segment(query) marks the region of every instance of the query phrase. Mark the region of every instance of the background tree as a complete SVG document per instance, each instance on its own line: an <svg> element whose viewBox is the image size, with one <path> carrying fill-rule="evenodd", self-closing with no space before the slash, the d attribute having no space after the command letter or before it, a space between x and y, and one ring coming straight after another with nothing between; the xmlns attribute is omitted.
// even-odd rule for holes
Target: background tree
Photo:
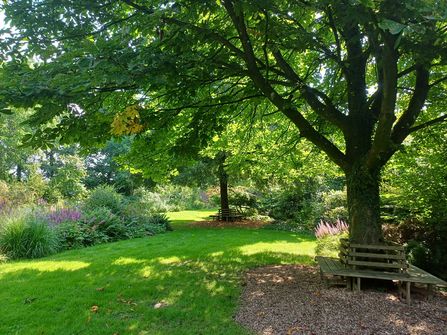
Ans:
<svg viewBox="0 0 447 335"><path fill-rule="evenodd" d="M154 1L149 5L144 2L128 0L112 2L68 1L40 3L23 1L5 1L2 8L14 29L4 35L5 60L11 59L1 80L0 97L3 103L40 106L31 122L38 127L28 141L44 143L58 137L62 141L77 141L87 144L103 139L112 120L125 132L150 131L163 128L167 132L176 124L188 129L182 139L185 144L208 142L230 119L253 110L268 113L278 111L295 125L301 136L315 145L343 170L346 177L351 238L361 242L378 242L383 238L379 219L379 186L381 170L410 133L443 121L447 116L432 113L432 106L444 98L440 89L446 79L446 6L445 2L420 0L402 1L389 0L375 1L348 0L333 2L322 0L309 2L269 1ZM27 65L32 57L35 63Z"/></svg>
<svg viewBox="0 0 447 335"><path fill-rule="evenodd" d="M132 141L131 137L125 137L121 141L113 140L108 141L101 149L91 149L89 155L88 153L85 159L86 171L85 184L87 188L92 189L100 185L113 185L118 192L128 195L132 194L136 188L143 185L150 186L154 183L149 180L144 181L139 173L131 173L129 170L129 164L122 158L123 164L120 164L120 157L129 152Z"/></svg>

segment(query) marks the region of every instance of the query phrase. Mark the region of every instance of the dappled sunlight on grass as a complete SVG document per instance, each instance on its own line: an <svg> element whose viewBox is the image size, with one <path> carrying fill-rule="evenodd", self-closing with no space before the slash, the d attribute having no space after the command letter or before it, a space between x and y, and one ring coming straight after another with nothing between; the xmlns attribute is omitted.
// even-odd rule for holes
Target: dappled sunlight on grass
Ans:
<svg viewBox="0 0 447 335"><path fill-rule="evenodd" d="M155 273L154 268L155 267L149 266L145 266L138 272L145 278L147 278Z"/></svg>
<svg viewBox="0 0 447 335"><path fill-rule="evenodd" d="M260 253L269 252L280 252L298 255L306 255L313 256L316 254L314 253L315 243L313 242L299 242L299 244L290 242L282 241L276 242L261 242L245 245L237 248L239 249L243 255L252 255Z"/></svg>
<svg viewBox="0 0 447 335"><path fill-rule="evenodd" d="M125 257L121 257L112 262L113 265L122 265L135 264L139 264L147 262L144 260L138 260L134 258Z"/></svg>
<svg viewBox="0 0 447 335"><path fill-rule="evenodd" d="M90 266L90 263L79 261L23 261L24 262L11 263L0 266L0 278L7 273L17 272L24 270L36 270L42 272L50 272L63 270L64 271L74 271L82 269Z"/></svg>
<svg viewBox="0 0 447 335"><path fill-rule="evenodd" d="M182 260L178 257L174 256L172 257L164 257L156 259L160 264L169 264L180 263L181 261Z"/></svg>

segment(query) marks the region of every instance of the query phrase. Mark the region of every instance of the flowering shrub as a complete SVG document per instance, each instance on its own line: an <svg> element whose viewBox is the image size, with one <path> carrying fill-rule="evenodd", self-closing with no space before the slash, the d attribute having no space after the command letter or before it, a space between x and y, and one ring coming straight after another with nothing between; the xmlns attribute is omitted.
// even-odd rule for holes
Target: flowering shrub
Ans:
<svg viewBox="0 0 447 335"><path fill-rule="evenodd" d="M349 229L348 225L345 221L338 219L335 224L334 224L320 220L320 221L315 230L315 233L316 237L320 239L325 237L326 236L343 234L344 233L348 233Z"/></svg>
<svg viewBox="0 0 447 335"><path fill-rule="evenodd" d="M317 245L315 250L316 254L320 256L337 257L340 245L340 240L343 238L347 238L349 229L348 225L345 221L338 219L334 224L321 220L320 221L315 230L315 234L318 239L317 241Z"/></svg>
<svg viewBox="0 0 447 335"><path fill-rule="evenodd" d="M82 214L79 210L71 208L62 208L50 212L47 216L46 218L50 225L58 225L62 223L63 222L76 222L80 220L82 216Z"/></svg>

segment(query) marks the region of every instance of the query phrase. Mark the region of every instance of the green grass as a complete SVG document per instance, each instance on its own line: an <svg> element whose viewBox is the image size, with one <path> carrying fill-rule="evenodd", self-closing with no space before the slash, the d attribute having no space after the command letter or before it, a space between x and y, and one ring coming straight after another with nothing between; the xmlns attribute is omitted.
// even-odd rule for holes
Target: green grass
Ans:
<svg viewBox="0 0 447 335"><path fill-rule="evenodd" d="M247 269L267 264L312 263L315 243L312 237L277 231L233 229L184 229L153 237L124 241L62 253L36 261L24 261L0 265L0 334L165 334L246 334L248 333L231 319L236 310L241 288L241 276ZM170 217L174 219L176 228L186 221L203 218L207 212L196 212L171 213ZM162 300L168 305L158 309L153 306ZM98 312L92 312L92 306L98 306Z"/></svg>
<svg viewBox="0 0 447 335"><path fill-rule="evenodd" d="M178 228L180 229L184 228L185 223L200 221L208 220L210 215L217 213L217 209L215 210L193 210L187 211L173 212L167 213L167 215L171 221L174 229Z"/></svg>

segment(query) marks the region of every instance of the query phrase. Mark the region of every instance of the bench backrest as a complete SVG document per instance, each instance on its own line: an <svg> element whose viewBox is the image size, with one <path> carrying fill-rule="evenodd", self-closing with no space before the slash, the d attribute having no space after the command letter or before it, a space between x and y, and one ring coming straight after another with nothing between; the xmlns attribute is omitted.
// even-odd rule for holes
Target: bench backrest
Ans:
<svg viewBox="0 0 447 335"><path fill-rule="evenodd" d="M406 260L404 247L400 245L390 243L382 245L373 245L350 243L348 239L343 239L341 243L339 256L342 263L349 267L357 269L362 269L383 270L399 272L403 273L407 271L408 265Z"/></svg>
<svg viewBox="0 0 447 335"><path fill-rule="evenodd" d="M220 209L218 211L219 215L225 215L223 216L229 215L233 215L237 214L237 211L233 209L229 208L231 209L222 209L224 210Z"/></svg>

